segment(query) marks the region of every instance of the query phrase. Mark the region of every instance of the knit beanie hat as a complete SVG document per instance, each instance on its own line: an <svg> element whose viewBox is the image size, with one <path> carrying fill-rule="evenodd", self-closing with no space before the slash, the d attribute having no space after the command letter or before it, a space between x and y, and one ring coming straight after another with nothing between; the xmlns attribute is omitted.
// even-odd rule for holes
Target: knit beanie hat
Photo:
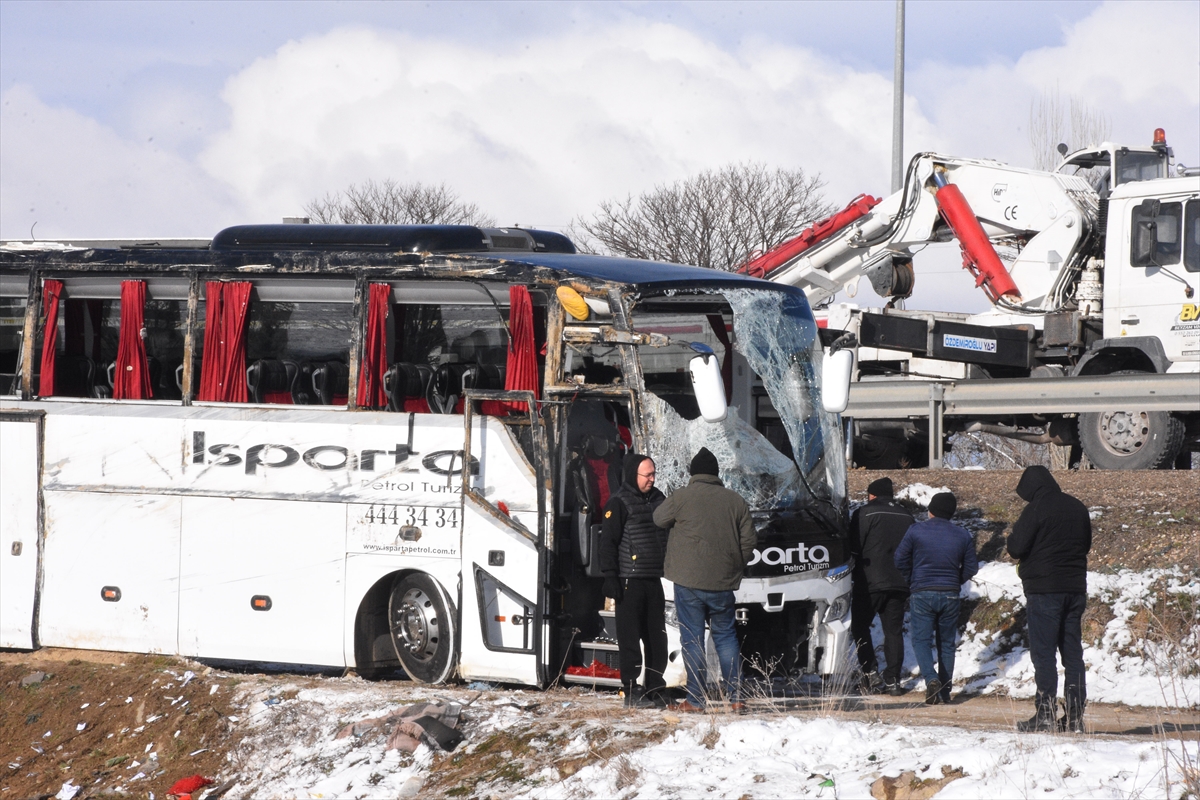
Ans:
<svg viewBox="0 0 1200 800"><path fill-rule="evenodd" d="M719 476L719 466L716 458L707 448L702 447L693 458L690 464L690 473L692 476L705 474L706 475Z"/></svg>
<svg viewBox="0 0 1200 800"><path fill-rule="evenodd" d="M947 492L942 492L933 496L929 503L928 509L930 514L939 518L948 519L952 518L956 510L957 502L954 494Z"/></svg>
<svg viewBox="0 0 1200 800"><path fill-rule="evenodd" d="M870 483L867 490L869 494L878 497L884 497L891 498L894 494L893 482L887 476L876 480Z"/></svg>

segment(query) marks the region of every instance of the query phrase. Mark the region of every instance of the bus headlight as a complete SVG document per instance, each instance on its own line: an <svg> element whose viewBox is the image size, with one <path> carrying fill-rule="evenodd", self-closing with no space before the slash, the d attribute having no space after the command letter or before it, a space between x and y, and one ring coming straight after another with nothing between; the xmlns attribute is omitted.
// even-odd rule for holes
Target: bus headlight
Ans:
<svg viewBox="0 0 1200 800"><path fill-rule="evenodd" d="M840 620L844 618L849 611L851 594L847 592L835 598L830 604L823 619L824 622Z"/></svg>

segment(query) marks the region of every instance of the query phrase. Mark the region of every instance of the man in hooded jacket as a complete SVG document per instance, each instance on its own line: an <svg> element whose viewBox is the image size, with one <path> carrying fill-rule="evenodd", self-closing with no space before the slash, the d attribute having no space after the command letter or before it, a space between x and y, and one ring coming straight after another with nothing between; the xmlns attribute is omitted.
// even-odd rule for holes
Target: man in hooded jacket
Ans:
<svg viewBox="0 0 1200 800"><path fill-rule="evenodd" d="M868 503L854 511L850 519L849 542L854 560L851 628L863 677L863 690L867 692L885 691L894 697L905 693L900 682L904 650L903 633L904 611L909 592L908 582L894 563L894 553L914 520L911 514L893 501L894 489L891 479L884 477L871 482L868 488ZM872 623L878 614L883 632L886 665L881 678L871 630Z"/></svg>
<svg viewBox="0 0 1200 800"><path fill-rule="evenodd" d="M655 486L656 472L654 461L643 455L630 453L624 461L622 485L604 508L599 550L600 567L604 577L604 594L614 600L621 679L624 686L626 707L643 707L666 704L664 674L668 657L668 648L665 624L665 598L661 581L666 547L667 531L654 524L653 513L666 498ZM637 678L643 667L642 651L645 647L645 686L637 686Z"/></svg>
<svg viewBox="0 0 1200 800"><path fill-rule="evenodd" d="M1086 606L1087 560L1092 538L1089 512L1081 501L1063 492L1046 467L1038 465L1026 468L1015 490L1028 504L1015 524L1007 542L1008 553L1016 560L1025 595L1030 653L1035 671L1036 693L1036 714L1017 725L1024 732L1056 730L1083 731L1083 715L1086 702L1086 684L1082 642L1081 619ZM1065 674L1065 714L1061 721L1055 719L1058 683L1056 657L1060 653Z"/></svg>

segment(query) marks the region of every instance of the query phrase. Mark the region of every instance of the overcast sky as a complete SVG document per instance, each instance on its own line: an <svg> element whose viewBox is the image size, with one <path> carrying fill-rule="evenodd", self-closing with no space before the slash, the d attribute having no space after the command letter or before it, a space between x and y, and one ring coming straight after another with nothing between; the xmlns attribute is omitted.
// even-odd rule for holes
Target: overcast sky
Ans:
<svg viewBox="0 0 1200 800"><path fill-rule="evenodd" d="M752 160L821 174L829 201L842 204L861 192L887 194L890 177L894 2L720 3L354 3L91 3L0 1L0 238L52 237L210 236L224 226L298 215L306 201L370 177L446 184L504 224L562 228L606 199L634 193L733 161ZM1033 165L1028 133L1031 101L1050 89L1108 116L1113 140L1146 145L1155 127L1165 127L1179 162L1200 163L1200 2L936 2L908 1L905 155L926 150ZM924 290L929 308L964 290L979 300L968 276L951 264L922 283L918 259L918 300Z"/></svg>

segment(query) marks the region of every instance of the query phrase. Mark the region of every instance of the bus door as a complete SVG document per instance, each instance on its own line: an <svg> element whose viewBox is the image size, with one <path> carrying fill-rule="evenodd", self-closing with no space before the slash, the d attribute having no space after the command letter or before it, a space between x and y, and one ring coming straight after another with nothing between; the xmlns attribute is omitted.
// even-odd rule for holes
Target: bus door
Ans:
<svg viewBox="0 0 1200 800"><path fill-rule="evenodd" d="M546 644L543 617L545 553L545 435L531 392L505 391L468 391L465 407L465 439L461 475L463 496L460 669L464 677L544 685ZM475 401L525 401L530 408L525 419L533 456L532 460L499 419L472 413Z"/></svg>
<svg viewBox="0 0 1200 800"><path fill-rule="evenodd" d="M42 417L40 413L0 412L0 509L4 509L0 516L0 647L30 649L34 647L34 620L39 554L39 476Z"/></svg>

